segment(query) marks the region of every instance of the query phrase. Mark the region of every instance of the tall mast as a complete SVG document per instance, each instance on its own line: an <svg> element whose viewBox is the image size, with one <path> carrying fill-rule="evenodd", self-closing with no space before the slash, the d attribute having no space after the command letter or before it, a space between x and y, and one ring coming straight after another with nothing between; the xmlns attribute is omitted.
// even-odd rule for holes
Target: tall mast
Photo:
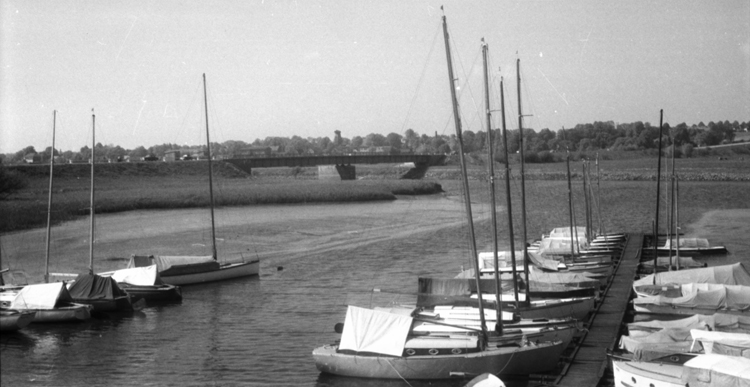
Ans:
<svg viewBox="0 0 750 387"><path fill-rule="evenodd" d="M90 253L89 274L94 274L93 266L94 258L94 239L95 217L95 206L94 208L95 198L94 170L95 164L95 115L92 108L92 138L91 161L90 205Z"/></svg>
<svg viewBox="0 0 750 387"><path fill-rule="evenodd" d="M495 194L494 165L491 116L488 74L487 53L488 47L482 38L482 44L484 71L485 103L486 115L487 141L487 157L490 195L491 217L492 223L493 249L495 286L496 308L496 315L497 321L495 329L498 333L502 334L502 312L501 285L499 271L497 225Z"/></svg>
<svg viewBox="0 0 750 387"><path fill-rule="evenodd" d="M658 157L657 178L656 176L657 183L656 202L654 238L653 255L654 253L654 273L658 272L658 267L657 265L658 261L657 257L658 251L657 249L659 236L659 216L660 194L661 159L662 141L663 117L663 109L660 109L659 141L658 142ZM669 248L672 248L670 240ZM654 276L655 281L656 276Z"/></svg>
<svg viewBox="0 0 750 387"><path fill-rule="evenodd" d="M48 201L47 226L46 235L46 244L45 267L44 282L49 284L49 269L50 247L51 225L51 214L52 202L53 180L54 160L55 142L56 118L56 110L53 110L53 122L52 145L50 159L50 169Z"/></svg>
<svg viewBox="0 0 750 387"><path fill-rule="evenodd" d="M505 178L506 202L508 218L508 227L511 259L513 284L514 293L517 309L519 308L518 289L518 284L516 272L516 263L514 239L514 230L513 226L511 197L510 186L510 172L507 141L507 133L505 117L504 102L504 90L503 79L501 76L500 87L501 106L502 130L504 152Z"/></svg>
<svg viewBox="0 0 750 387"><path fill-rule="evenodd" d="M518 107L518 120L521 162L521 182L522 222L522 238L524 256L523 257L523 262L526 285L525 287L526 297L526 303L530 303L529 288L528 249L527 237L526 214L525 187L525 177L524 166L525 162L524 155L524 145L523 140L524 136L523 129L523 118L521 100L520 60L521 59L517 59L517 85ZM515 276L515 263L512 271Z"/></svg>
<svg viewBox="0 0 750 387"><path fill-rule="evenodd" d="M209 175L209 188L210 202L211 224L211 228L212 236L211 240L212 244L212 255L214 260L217 260L217 255L215 231L214 208L213 186L212 181L212 160L210 148L209 125L206 84L206 76L204 72L203 77L204 99L206 130L207 151Z"/></svg>
<svg viewBox="0 0 750 387"><path fill-rule="evenodd" d="M680 263L680 238L679 229L680 231L679 222L679 209L678 205L679 201L679 180L675 174L674 178L675 186L675 223L676 227L675 231L676 243L676 258L677 262L676 264L677 270L681 270Z"/></svg>
<svg viewBox="0 0 750 387"><path fill-rule="evenodd" d="M447 61L448 68L449 82L457 140L459 158L461 167L463 187L465 196L464 198L468 227L469 244L471 249L471 256L474 269L477 288L478 298L479 313L482 333L486 341L487 331L480 284L480 274L478 264L478 259L470 200L469 184L468 183L466 166L464 158L460 117L454 82L455 78L453 72L446 18L444 14L442 19Z"/></svg>
<svg viewBox="0 0 750 387"><path fill-rule="evenodd" d="M583 185L584 196L585 212L585 218L586 232L585 234L587 243L590 242L590 237L589 233L590 229L590 203L589 192L587 186L587 170L588 165L586 160L582 160L582 167L583 179L582 177ZM577 235L577 229L576 232Z"/></svg>
<svg viewBox="0 0 750 387"><path fill-rule="evenodd" d="M671 235L676 235L678 232L676 226L675 214L676 212L676 198L675 185L676 181L675 168L675 159L676 147L674 135L674 130L670 129L670 132L672 140L672 152L671 159L672 163L671 170L671 177L670 182L671 192L670 199L671 197L670 214L671 212L669 225L670 231L670 242L671 240ZM670 264L669 269L672 270L672 252L671 254L672 249L670 248L669 252L670 256ZM677 261L679 262L679 257L677 257ZM677 267L679 271L679 263ZM677 242L679 240L675 237Z"/></svg>
<svg viewBox="0 0 750 387"><path fill-rule="evenodd" d="M571 256L575 256L574 245L574 232L575 234L573 217L572 194L571 176L570 167L570 155L568 150L566 154L566 160L567 180L568 192L569 212L570 234L571 252Z"/></svg>

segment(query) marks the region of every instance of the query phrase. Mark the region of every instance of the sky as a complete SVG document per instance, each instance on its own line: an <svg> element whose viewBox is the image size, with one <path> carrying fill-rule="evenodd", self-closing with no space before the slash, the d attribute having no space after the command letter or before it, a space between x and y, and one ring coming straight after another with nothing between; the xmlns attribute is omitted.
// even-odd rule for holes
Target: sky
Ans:
<svg viewBox="0 0 750 387"><path fill-rule="evenodd" d="M337 0L160 1L0 0L0 153L16 152L32 144L38 151L52 145L53 110L57 110L55 148L76 151L92 142L92 108L96 116L95 142L131 148L167 143L193 145L206 143L202 75L206 74L211 142L238 140L248 142L269 137L333 137L336 129L346 138L411 130L421 134L454 134L441 16L445 8L464 131L485 131L481 38L488 43L493 127L499 127L499 81L504 78L507 128L518 128L516 64L519 60L524 127L558 129L596 121L659 123L659 110L664 109L664 121L671 124L719 121L750 121L750 3L746 0L707 1L507 0L465 1Z"/></svg>

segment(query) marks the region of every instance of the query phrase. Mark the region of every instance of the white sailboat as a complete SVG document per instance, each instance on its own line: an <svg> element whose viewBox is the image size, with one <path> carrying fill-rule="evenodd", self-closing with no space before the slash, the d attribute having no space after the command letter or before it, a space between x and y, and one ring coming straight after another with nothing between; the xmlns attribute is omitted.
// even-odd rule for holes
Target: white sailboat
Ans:
<svg viewBox="0 0 750 387"><path fill-rule="evenodd" d="M477 300L477 324L479 328L455 335L444 332L433 334L430 329L434 330L442 323L435 321L425 323L413 309L372 310L349 305L339 345L326 345L315 349L312 354L317 367L321 372L345 376L386 379L447 379L453 377L475 377L484 373L499 374L526 374L546 371L554 368L564 348L563 341L549 341L536 343L513 336L504 341L502 336L496 336L496 340L491 340L487 330L486 317L481 301ZM446 18L442 16L442 20L454 117L461 163L469 236L477 284L480 280L477 265L477 255L471 213L468 183L462 149L460 117L458 111ZM420 326L427 326L426 331L415 332L415 322ZM470 330L462 326L463 331Z"/></svg>
<svg viewBox="0 0 750 387"><path fill-rule="evenodd" d="M204 102L206 121L206 138L209 173L209 187L210 203L212 256L156 256L152 255L144 256L133 255L127 267L129 268L142 267L153 265L157 266L159 276L164 283L183 286L250 276L259 275L259 259L253 259L248 261L223 263L218 261L216 245L214 207L212 169L212 161L210 143L206 83L206 77L203 73Z"/></svg>

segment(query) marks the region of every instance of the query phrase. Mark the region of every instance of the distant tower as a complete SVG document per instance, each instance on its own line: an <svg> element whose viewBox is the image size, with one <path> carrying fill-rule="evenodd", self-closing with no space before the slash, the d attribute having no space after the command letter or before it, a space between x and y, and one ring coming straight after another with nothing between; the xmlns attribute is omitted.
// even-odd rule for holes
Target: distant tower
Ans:
<svg viewBox="0 0 750 387"><path fill-rule="evenodd" d="M341 135L341 131L340 130L336 130L334 131L335 135L334 140L333 142L335 146L341 145L342 141Z"/></svg>

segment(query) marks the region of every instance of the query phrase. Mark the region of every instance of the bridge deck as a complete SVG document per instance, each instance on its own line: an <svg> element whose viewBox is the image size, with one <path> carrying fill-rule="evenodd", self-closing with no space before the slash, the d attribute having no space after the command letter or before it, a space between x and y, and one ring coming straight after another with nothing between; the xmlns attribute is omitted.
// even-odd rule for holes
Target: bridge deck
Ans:
<svg viewBox="0 0 750 387"><path fill-rule="evenodd" d="M594 387L598 385L608 365L606 350L614 348L629 300L632 285L639 262L643 243L643 234L631 234L619 260L616 264L615 271L600 302L597 310L590 323L587 333L579 346L573 354L570 362L554 383L559 386L584 387Z"/></svg>

